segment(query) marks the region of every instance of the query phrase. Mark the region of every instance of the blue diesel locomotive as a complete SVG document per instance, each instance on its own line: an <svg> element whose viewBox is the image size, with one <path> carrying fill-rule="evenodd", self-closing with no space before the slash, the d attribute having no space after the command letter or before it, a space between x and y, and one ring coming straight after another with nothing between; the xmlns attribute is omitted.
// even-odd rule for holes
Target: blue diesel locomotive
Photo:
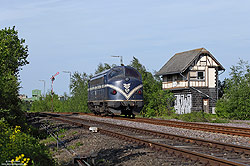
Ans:
<svg viewBox="0 0 250 166"><path fill-rule="evenodd" d="M135 117L134 116L133 112L140 112L143 106L143 90L142 79L140 73L135 69L129 66L118 66L93 76L90 80L88 86L88 106L91 111L97 115L105 114L109 114L114 115L114 113L119 112L123 115Z"/></svg>

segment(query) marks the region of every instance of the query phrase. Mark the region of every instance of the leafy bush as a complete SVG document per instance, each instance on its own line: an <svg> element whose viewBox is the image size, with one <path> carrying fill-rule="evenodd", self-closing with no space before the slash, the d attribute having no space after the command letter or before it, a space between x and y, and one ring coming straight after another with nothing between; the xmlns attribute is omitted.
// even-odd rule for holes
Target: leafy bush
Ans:
<svg viewBox="0 0 250 166"><path fill-rule="evenodd" d="M46 147L42 144L40 144L38 140L31 136L23 132L21 132L21 126L16 126L13 130L3 119L1 120L0 121L0 138L1 136L0 143L0 163L5 163L6 161L17 160L25 159L24 156L25 156L27 161L28 157L31 161L30 160L29 164L32 163L37 166L42 165L55 165L53 160Z"/></svg>
<svg viewBox="0 0 250 166"><path fill-rule="evenodd" d="M52 110L52 95L50 94L48 94L44 97L42 97L38 100L33 102L31 107L31 111L34 112L51 112ZM58 99L58 95L54 94L53 99L53 111L55 112L59 112L61 111L63 106L62 107L62 102Z"/></svg>
<svg viewBox="0 0 250 166"><path fill-rule="evenodd" d="M163 116L167 116L173 113L174 112L174 108L172 107L171 106L174 100L174 98L173 94L168 91L160 90L157 91L152 93L150 97L150 99L147 105L144 106L146 111L145 114L146 117L152 117L156 116L158 117Z"/></svg>
<svg viewBox="0 0 250 166"><path fill-rule="evenodd" d="M179 116L179 120L180 119L184 121L191 122L207 122L209 121L209 117L206 116L207 114L201 111L199 112L193 112L186 114L182 114Z"/></svg>
<svg viewBox="0 0 250 166"><path fill-rule="evenodd" d="M208 122L212 123L227 123L231 122L227 119L222 119L216 118L218 119L214 119Z"/></svg>

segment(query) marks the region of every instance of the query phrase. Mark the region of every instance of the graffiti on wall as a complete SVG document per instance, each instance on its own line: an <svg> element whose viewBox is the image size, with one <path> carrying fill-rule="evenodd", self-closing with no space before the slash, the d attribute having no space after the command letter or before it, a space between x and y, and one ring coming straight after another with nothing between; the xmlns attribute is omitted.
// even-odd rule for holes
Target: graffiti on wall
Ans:
<svg viewBox="0 0 250 166"><path fill-rule="evenodd" d="M175 94L176 100L175 99L175 104L174 106L177 114L182 114L191 113L192 101L192 95L190 94L177 94L176 96Z"/></svg>

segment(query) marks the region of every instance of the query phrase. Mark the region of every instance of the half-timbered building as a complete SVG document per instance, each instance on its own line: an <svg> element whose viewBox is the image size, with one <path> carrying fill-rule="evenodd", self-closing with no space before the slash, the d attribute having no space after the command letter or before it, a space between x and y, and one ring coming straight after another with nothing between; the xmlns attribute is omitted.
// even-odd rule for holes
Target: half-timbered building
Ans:
<svg viewBox="0 0 250 166"><path fill-rule="evenodd" d="M218 98L218 78L220 73L225 70L223 66L219 63L211 53L204 48L196 49L175 54L156 74L157 75L162 76L163 82L161 87L165 90L171 90L174 94L176 98L174 105L177 114L182 114L189 113L193 111L203 111L207 113L215 113L215 105Z"/></svg>

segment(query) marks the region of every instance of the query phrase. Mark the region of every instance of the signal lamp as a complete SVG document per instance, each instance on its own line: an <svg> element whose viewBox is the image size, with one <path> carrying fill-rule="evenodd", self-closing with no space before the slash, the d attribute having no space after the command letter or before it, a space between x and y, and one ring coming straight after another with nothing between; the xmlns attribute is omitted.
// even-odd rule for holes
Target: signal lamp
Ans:
<svg viewBox="0 0 250 166"><path fill-rule="evenodd" d="M139 89L138 94L142 94L142 91L140 90Z"/></svg>
<svg viewBox="0 0 250 166"><path fill-rule="evenodd" d="M114 95L118 92L115 90L113 90L112 93Z"/></svg>

